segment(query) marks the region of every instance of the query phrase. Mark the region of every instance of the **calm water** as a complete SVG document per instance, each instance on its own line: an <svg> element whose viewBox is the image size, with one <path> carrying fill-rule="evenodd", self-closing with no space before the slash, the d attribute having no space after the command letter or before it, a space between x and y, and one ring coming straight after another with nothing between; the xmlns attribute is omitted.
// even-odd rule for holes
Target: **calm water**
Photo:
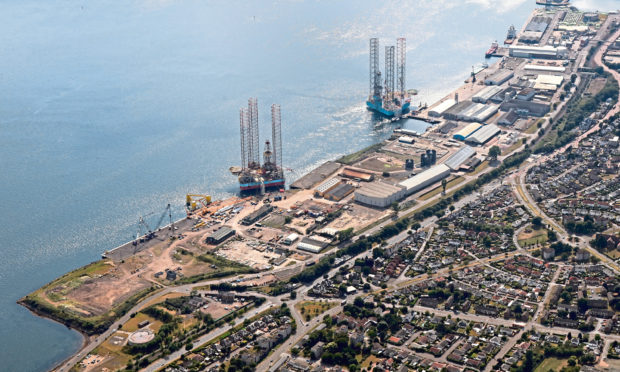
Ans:
<svg viewBox="0 0 620 372"><path fill-rule="evenodd" d="M0 222L1 249L0 270L0 369L10 371L44 371L77 350L82 340L79 335L58 324L35 317L14 303L17 299L67 271L98 259L102 252L131 238L138 216L151 212L159 214L170 201L180 217L186 192L208 192L219 198L236 192L236 181L226 170L238 162L238 108L246 104L248 96L258 96L262 134L269 135L268 105L274 102L282 104L284 166L294 169L287 177L293 179L326 160L374 143L389 135L389 125L374 131L372 118L362 105L367 92L367 48L369 36L381 36L383 45L402 35L408 38L408 87L421 91L415 102L433 102L461 83L494 39L502 40L510 23L520 26L532 8L534 0L494 1L490 0L362 1L321 2L313 1L183 1L153 0L113 2L3 0L0 4ZM616 7L617 1L581 1L588 6Z"/></svg>

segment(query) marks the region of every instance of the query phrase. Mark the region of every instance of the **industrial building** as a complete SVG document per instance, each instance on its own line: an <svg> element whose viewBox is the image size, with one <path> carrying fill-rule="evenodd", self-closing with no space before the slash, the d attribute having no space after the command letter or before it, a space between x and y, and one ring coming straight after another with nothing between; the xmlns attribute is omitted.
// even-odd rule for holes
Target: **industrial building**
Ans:
<svg viewBox="0 0 620 372"><path fill-rule="evenodd" d="M561 66L548 66L542 65L528 64L524 66L524 70L529 71L539 71L550 72L561 73L565 72L566 68Z"/></svg>
<svg viewBox="0 0 620 372"><path fill-rule="evenodd" d="M399 183L400 186L404 187L406 196L410 195L442 179L448 177L450 173L450 169L447 165L443 164L439 164L430 168L427 170Z"/></svg>
<svg viewBox="0 0 620 372"><path fill-rule="evenodd" d="M466 126L454 134L452 138L463 141L472 134L476 131L480 129L483 125L479 123L471 123Z"/></svg>
<svg viewBox="0 0 620 372"><path fill-rule="evenodd" d="M525 101L513 99L508 101L501 104L500 109L503 111L508 111L512 110L516 113L521 116L530 116L541 117L548 113L551 107L547 104L529 101Z"/></svg>
<svg viewBox="0 0 620 372"><path fill-rule="evenodd" d="M360 203L376 207L384 208L401 199L405 196L405 190L402 186L388 184L383 182L374 182L366 185L355 191L354 200Z"/></svg>
<svg viewBox="0 0 620 372"><path fill-rule="evenodd" d="M331 178L321 184L317 187L315 189L315 194L320 195L318 196L323 196L327 191L336 186L341 182L341 180L337 178Z"/></svg>
<svg viewBox="0 0 620 372"><path fill-rule="evenodd" d="M466 145L460 149L446 160L443 164L444 164L454 171L459 169L467 160L476 154L476 151L471 147Z"/></svg>
<svg viewBox="0 0 620 372"><path fill-rule="evenodd" d="M286 237L283 241L283 244L287 245L291 245L292 244L299 239L299 235L296 233L292 233Z"/></svg>
<svg viewBox="0 0 620 372"><path fill-rule="evenodd" d="M323 197L328 200L335 201L339 201L352 193L356 189L352 185L342 182L336 186L331 188L323 194Z"/></svg>
<svg viewBox="0 0 620 372"><path fill-rule="evenodd" d="M269 214L273 209L273 206L269 205L263 205L258 209L242 219L241 224L246 225L251 225L262 218Z"/></svg>
<svg viewBox="0 0 620 372"><path fill-rule="evenodd" d="M562 85L564 78L563 76L549 75L543 74L539 74L534 82L536 87L537 84L551 85L555 86L557 90L557 88Z"/></svg>
<svg viewBox="0 0 620 372"><path fill-rule="evenodd" d="M532 46L514 45L509 46L509 53L510 57L525 58L539 58L560 59L564 59L568 57L568 52L565 47L541 46L543 47Z"/></svg>
<svg viewBox="0 0 620 372"><path fill-rule="evenodd" d="M485 85L500 85L512 78L514 76L514 72L512 70L504 69L498 69L496 72L489 76L484 80Z"/></svg>
<svg viewBox="0 0 620 372"><path fill-rule="evenodd" d="M519 117L514 110L510 110L502 114L498 120L498 124L507 126L512 125L519 119Z"/></svg>
<svg viewBox="0 0 620 372"><path fill-rule="evenodd" d="M374 175L371 173L364 172L359 170L352 169L347 167L348 168L344 168L341 174L344 177L361 180L361 181L370 182L374 179Z"/></svg>
<svg viewBox="0 0 620 372"><path fill-rule="evenodd" d="M488 125L484 126L480 129L467 138L466 141L473 144L479 145L483 144L487 142L493 137L501 132L500 128L492 123Z"/></svg>
<svg viewBox="0 0 620 372"><path fill-rule="evenodd" d="M551 18L547 17L536 16L527 24L524 30L519 37L519 41L523 43L532 44L539 43L541 38L551 22Z"/></svg>
<svg viewBox="0 0 620 372"><path fill-rule="evenodd" d="M525 88L516 93L516 99L519 100L528 101L533 98L536 92L534 89L530 88Z"/></svg>
<svg viewBox="0 0 620 372"><path fill-rule="evenodd" d="M215 245L219 244L223 242L229 238L235 235L235 230L225 226L224 226L219 229L210 235L206 238L206 243L209 244Z"/></svg>
<svg viewBox="0 0 620 372"><path fill-rule="evenodd" d="M488 86L490 87L486 87L474 95L471 100L474 102L485 104L494 96L499 93L503 90L501 87L495 86Z"/></svg>
<svg viewBox="0 0 620 372"><path fill-rule="evenodd" d="M446 111L458 103L453 99L447 99L432 109L429 110L428 113L429 116L437 117L441 117Z"/></svg>
<svg viewBox="0 0 620 372"><path fill-rule="evenodd" d="M498 111L498 106L494 105L488 105L467 101L463 101L444 112L444 117L451 120L472 121L482 122L487 120Z"/></svg>
<svg viewBox="0 0 620 372"><path fill-rule="evenodd" d="M310 252L315 254L320 253L326 246L327 248L328 243L307 237L304 237L301 241L297 246L297 250L298 249Z"/></svg>

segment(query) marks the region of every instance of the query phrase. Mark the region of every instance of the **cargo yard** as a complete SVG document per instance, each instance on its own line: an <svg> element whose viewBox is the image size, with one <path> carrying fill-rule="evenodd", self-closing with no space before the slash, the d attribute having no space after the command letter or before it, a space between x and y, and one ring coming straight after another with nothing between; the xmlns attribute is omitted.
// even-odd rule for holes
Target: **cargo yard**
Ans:
<svg viewBox="0 0 620 372"><path fill-rule="evenodd" d="M385 83L379 70L379 39L371 39L369 45L370 68L368 109L401 120L421 120L432 123L424 133L414 133L398 127L399 121L389 123L396 128L388 140L337 160L327 162L295 181L286 190L282 154L280 105L271 105L272 139L266 141L262 161L259 155L257 100L253 97L240 112L240 142L241 166L230 169L238 177L241 196L213 202L208 195L187 195L187 218L164 227L104 254L103 260L65 275L27 296L23 302L32 309L62 321L69 314L70 324L86 333L102 333L114 320L113 312L122 313L148 294L163 290L170 294L174 287L191 283L204 284L210 281L265 286L289 279L360 236L379 230L393 219L414 213L491 171L510 155L535 143L563 111L570 95L586 91L596 94L607 82L585 65L587 54L583 49L595 39L598 29L607 19L607 15L583 13L564 8L536 9L519 33L511 26L504 46L493 44L487 54L497 57L491 64L467 77L465 84L428 107L409 110L409 98L405 84L405 38L398 38L396 48L388 46L385 53ZM218 309L217 316L224 317L229 311L211 297L204 304ZM242 299L235 306L246 306L251 301ZM347 296L358 289L345 286ZM299 329L309 330L297 319ZM337 256L345 262L351 256ZM302 283L288 283L298 289ZM62 315L54 310L63 307Z"/></svg>

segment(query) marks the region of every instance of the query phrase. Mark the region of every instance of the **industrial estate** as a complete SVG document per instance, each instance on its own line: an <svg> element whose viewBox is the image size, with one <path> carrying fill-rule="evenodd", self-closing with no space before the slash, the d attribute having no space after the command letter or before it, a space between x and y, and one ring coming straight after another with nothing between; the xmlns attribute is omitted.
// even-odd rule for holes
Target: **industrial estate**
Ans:
<svg viewBox="0 0 620 372"><path fill-rule="evenodd" d="M491 44L488 64L471 72L462 86L429 107L413 107L405 83L406 39L385 48L385 76L379 71L379 40L370 39L370 90L366 107L396 127L390 139L324 164L285 187L282 138L287 136L279 104L271 105L272 135L260 159L257 98L240 110L241 165L230 168L239 181L240 195L219 201L203 194L187 194L187 218L173 222L169 204L153 229L141 218L136 239L103 254L103 259L66 274L19 300L37 315L51 318L85 334L83 349L55 368L59 371L499 371L620 371L620 120L618 98L620 75L620 13L583 12L555 0L552 6L535 9L520 31L510 26L505 42ZM428 127L422 134L405 128L407 121L423 121Z"/></svg>

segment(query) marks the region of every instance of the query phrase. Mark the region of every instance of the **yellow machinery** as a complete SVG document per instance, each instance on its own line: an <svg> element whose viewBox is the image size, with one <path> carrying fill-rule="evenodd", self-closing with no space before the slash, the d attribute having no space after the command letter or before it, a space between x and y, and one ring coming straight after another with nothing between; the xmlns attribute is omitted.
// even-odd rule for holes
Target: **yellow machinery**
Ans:
<svg viewBox="0 0 620 372"><path fill-rule="evenodd" d="M195 194L187 194L186 197L186 207L189 211L193 211L200 207L198 203L202 204L203 207L207 207L211 202L211 196L209 195Z"/></svg>

